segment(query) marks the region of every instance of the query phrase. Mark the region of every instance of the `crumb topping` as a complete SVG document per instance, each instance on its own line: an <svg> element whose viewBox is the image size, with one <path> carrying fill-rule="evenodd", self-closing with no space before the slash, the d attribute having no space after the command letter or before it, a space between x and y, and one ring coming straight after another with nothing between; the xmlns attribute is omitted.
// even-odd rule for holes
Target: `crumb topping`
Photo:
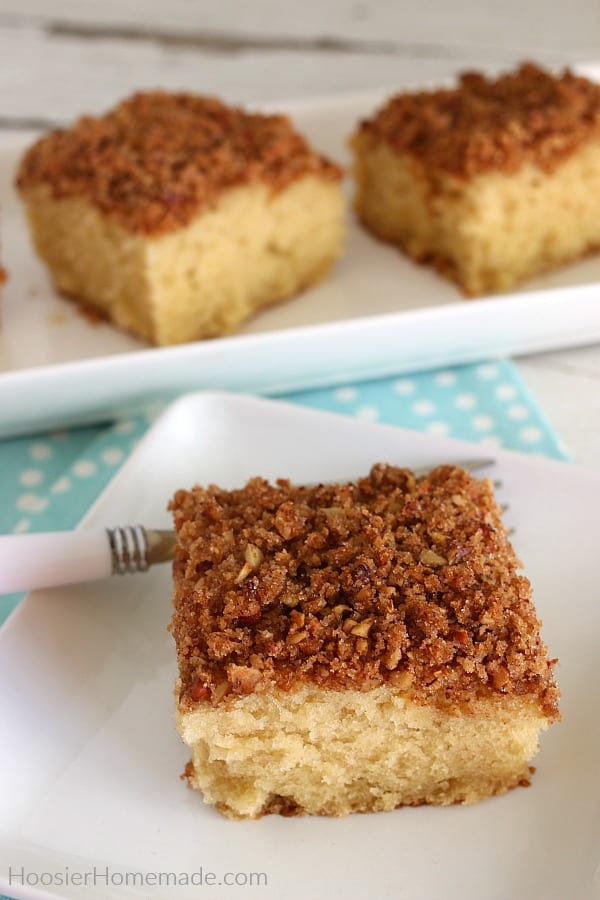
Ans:
<svg viewBox="0 0 600 900"><path fill-rule="evenodd" d="M376 464L368 476L354 483L299 488L282 479L273 485L257 477L240 490L226 491L214 486L177 492L171 503L178 540L174 565L174 612L171 629L176 641L180 673L182 708L278 687L288 691L305 680L332 689L367 689L389 682L420 700L452 706L489 693L533 696L550 718L558 716L558 694L526 578L518 574L519 563L508 540L489 481L478 481L458 467L443 466L418 479L410 470Z"/></svg>
<svg viewBox="0 0 600 900"><path fill-rule="evenodd" d="M589 138L600 136L600 86L567 70L558 77L531 63L524 63L515 71L493 80L477 72L463 73L456 88L429 92L405 93L394 96L372 119L361 122L360 131L386 142L396 151L407 154L427 172L440 171L464 178L491 171L515 172L526 162L531 162L546 172L550 172Z"/></svg>
<svg viewBox="0 0 600 900"><path fill-rule="evenodd" d="M304 137L297 133L286 116L258 114L227 106L213 98L180 93L174 94L156 91L136 94L100 118L87 116L80 119L70 129L51 132L35 143L23 157L16 182L20 188L41 184L49 186L55 198L84 197L102 212L116 218L129 230L153 235L167 232L186 225L201 211L211 207L224 189L258 181L265 182L276 192L300 177L310 174L329 180L339 180L343 174L339 167L311 149Z"/></svg>
<svg viewBox="0 0 600 900"><path fill-rule="evenodd" d="M0 286L1 288L2 284L8 280L8 273L5 268L4 269L0 261Z"/></svg>

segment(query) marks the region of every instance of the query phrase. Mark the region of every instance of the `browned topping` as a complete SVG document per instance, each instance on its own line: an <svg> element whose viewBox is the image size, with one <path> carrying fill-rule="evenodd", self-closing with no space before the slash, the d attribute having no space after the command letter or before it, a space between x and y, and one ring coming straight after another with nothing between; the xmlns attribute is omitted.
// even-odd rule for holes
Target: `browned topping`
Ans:
<svg viewBox="0 0 600 900"><path fill-rule="evenodd" d="M172 502L178 541L174 569L175 589L172 631L176 640L181 677L183 706L269 690L275 685L287 691L306 681L331 689L368 689L387 682L423 701L454 705L492 694L528 695L538 700L548 717L558 716L558 694L532 602L530 583L517 573L519 563L509 543L488 481L478 481L458 467L443 466L418 479L409 470L379 465L357 483L298 488L283 480L273 485L257 477L240 490L226 491L213 486L177 492ZM242 580L238 577L247 565L253 570Z"/></svg>
<svg viewBox="0 0 600 900"><path fill-rule="evenodd" d="M0 288L4 282L8 280L8 275L7 271L3 268L1 264L0 265Z"/></svg>
<svg viewBox="0 0 600 900"><path fill-rule="evenodd" d="M188 786L195 775L195 772L192 760L190 760L185 766L184 770L180 776L180 780L187 780Z"/></svg>
<svg viewBox="0 0 600 900"><path fill-rule="evenodd" d="M515 71L493 80L474 72L462 74L458 88L425 92L400 94L394 97L370 120L361 123L362 131L388 143L397 151L409 155L429 173L440 171L463 177L494 171L515 172L526 160L550 172L590 137L600 137L600 86L568 71L557 77L530 63L524 63Z"/></svg>
<svg viewBox="0 0 600 900"><path fill-rule="evenodd" d="M19 188L41 183L50 187L55 198L84 197L104 213L114 217L129 230L150 234L160 234L186 225L201 211L214 205L221 192L227 188L257 181L267 182L273 190L280 190L299 177L310 174L335 181L342 176L339 167L311 150L306 140L294 130L288 117L280 115L263 115L228 106L213 98L156 91L136 94L100 118L83 117L69 130L52 132L35 143L22 160L17 181Z"/></svg>

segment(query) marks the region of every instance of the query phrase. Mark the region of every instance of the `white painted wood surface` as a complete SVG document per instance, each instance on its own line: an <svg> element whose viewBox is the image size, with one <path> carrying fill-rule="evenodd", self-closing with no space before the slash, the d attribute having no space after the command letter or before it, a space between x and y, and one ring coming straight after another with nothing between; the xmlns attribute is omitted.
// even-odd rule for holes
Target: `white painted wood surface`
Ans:
<svg viewBox="0 0 600 900"><path fill-rule="evenodd" d="M570 4L515 0L492 3L479 0L423 0L417 4L392 0L189 0L53 0L0 0L0 129L13 129L66 121L85 111L98 112L135 89L159 86L211 92L233 101L259 102L384 86L436 81L466 67L485 67L492 71L526 57L557 66L600 57L600 8L596 0L571 0ZM517 360L524 378L577 461L600 469L600 346L542 355Z"/></svg>

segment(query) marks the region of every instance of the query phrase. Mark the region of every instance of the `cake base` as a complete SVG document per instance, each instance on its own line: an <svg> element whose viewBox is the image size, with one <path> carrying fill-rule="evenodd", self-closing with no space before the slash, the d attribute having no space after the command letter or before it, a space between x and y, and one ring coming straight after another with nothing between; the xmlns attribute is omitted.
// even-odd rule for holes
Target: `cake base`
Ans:
<svg viewBox="0 0 600 900"><path fill-rule="evenodd" d="M457 281L468 296L509 290L518 282L580 258L600 248L600 215L595 199L600 188L600 141L589 141L548 173L530 163L524 163L515 173L493 172L462 178L443 173L423 172L419 164L369 135L361 133L354 138L357 190L355 204L357 213L363 224L376 236L397 245L418 262L431 262L444 274Z"/></svg>
<svg viewBox="0 0 600 900"><path fill-rule="evenodd" d="M206 703L178 715L178 728L193 757L186 773L190 786L203 792L204 799L230 818L255 818L268 813L342 816L355 812L390 810L403 805L471 803L530 782L529 762L539 749L538 733L550 724L537 705L528 698L495 696L470 702L459 712L416 703L396 687L384 685L365 691L333 691L306 685L288 693L277 689L267 694L254 694L214 707Z"/></svg>
<svg viewBox="0 0 600 900"><path fill-rule="evenodd" d="M36 249L48 266L58 291L91 307L122 328L161 346L228 334L260 308L292 296L324 276L341 252L344 228L344 200L339 183L309 175L276 192L262 182L229 189L222 194L214 208L199 215L189 225L156 237L129 231L82 198L55 199L46 185L22 188Z"/></svg>

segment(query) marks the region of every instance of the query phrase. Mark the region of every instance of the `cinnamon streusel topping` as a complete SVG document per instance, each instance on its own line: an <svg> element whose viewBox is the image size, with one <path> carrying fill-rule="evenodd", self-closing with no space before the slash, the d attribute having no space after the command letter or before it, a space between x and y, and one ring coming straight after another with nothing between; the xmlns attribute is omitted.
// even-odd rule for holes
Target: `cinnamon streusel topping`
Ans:
<svg viewBox="0 0 600 900"><path fill-rule="evenodd" d="M507 694L532 696L550 717L558 717L558 694L526 578L518 574L519 563L507 538L489 481L478 481L458 467L443 466L417 479L410 470L377 464L366 478L350 484L297 487L283 480L273 485L257 477L240 490L226 491L214 486L177 492L171 504L178 540L174 570L174 613L171 628L177 644L183 708L277 687L288 691L306 680L331 689L368 689L389 681L419 700L447 706L460 705L475 697Z"/></svg>
<svg viewBox="0 0 600 900"><path fill-rule="evenodd" d="M154 235L171 231L187 224L200 212L213 206L222 190L257 181L265 182L275 191L282 189L298 178L309 174L336 181L343 175L339 167L313 151L306 140L295 131L289 119L282 115L262 115L227 106L215 98L157 91L136 94L100 118L82 117L70 129L49 133L33 145L22 160L17 179L19 188L40 184L47 185L55 198L84 197L102 212L115 218L129 230Z"/></svg>
<svg viewBox="0 0 600 900"><path fill-rule="evenodd" d="M462 74L457 88L424 92L400 94L394 97L371 119L362 122L360 129L377 140L385 141L397 152L406 153L430 175L437 171L465 178L492 171L515 172L525 162L533 163L546 172L550 172L590 137L600 138L600 86L567 70L558 77L531 63L524 63L515 71L494 80L475 72Z"/></svg>

